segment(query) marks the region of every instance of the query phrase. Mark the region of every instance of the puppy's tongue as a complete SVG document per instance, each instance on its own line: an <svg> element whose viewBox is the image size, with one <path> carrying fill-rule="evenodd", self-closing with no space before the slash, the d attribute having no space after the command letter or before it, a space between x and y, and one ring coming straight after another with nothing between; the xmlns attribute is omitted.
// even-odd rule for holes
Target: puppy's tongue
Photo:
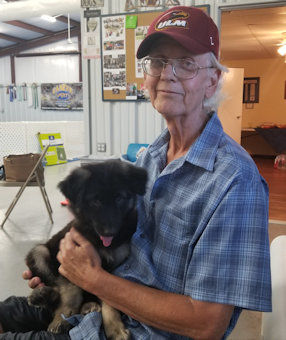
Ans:
<svg viewBox="0 0 286 340"><path fill-rule="evenodd" d="M108 237L100 236L101 241L102 239L103 244L105 247L109 247L111 245L113 238L114 237Z"/></svg>

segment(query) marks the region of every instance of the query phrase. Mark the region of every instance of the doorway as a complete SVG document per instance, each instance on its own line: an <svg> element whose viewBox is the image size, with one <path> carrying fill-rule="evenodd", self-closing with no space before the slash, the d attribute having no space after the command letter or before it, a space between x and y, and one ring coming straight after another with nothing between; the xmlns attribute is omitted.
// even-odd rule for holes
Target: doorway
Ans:
<svg viewBox="0 0 286 340"><path fill-rule="evenodd" d="M221 62L230 68L244 68L244 78L259 78L259 87L258 102L248 103L243 103L241 144L253 157L257 164L260 171L267 179L270 189L270 220L286 221L286 196L285 171L273 168L275 156L280 153L286 153L286 144L283 151L274 147L262 137L257 128L275 128L277 133L286 133L286 98L285 94L286 66L286 56L279 55L277 50L282 43L286 32L286 3L281 1L271 4L267 4L243 6L226 6L220 8L221 28ZM277 209L277 205L281 206L281 209Z"/></svg>

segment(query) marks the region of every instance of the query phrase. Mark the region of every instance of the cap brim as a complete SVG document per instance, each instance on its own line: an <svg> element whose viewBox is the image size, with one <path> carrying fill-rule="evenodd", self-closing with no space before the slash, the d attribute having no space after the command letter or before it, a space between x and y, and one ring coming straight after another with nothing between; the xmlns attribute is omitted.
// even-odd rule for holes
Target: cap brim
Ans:
<svg viewBox="0 0 286 340"><path fill-rule="evenodd" d="M138 59L140 59L148 55L152 46L156 40L160 37L167 36L175 40L176 41L185 48L191 53L195 54L193 55L209 52L209 47L205 46L204 46L193 39L188 38L185 36L180 35L182 34L177 34L174 32L154 32L143 40L138 49L136 55Z"/></svg>

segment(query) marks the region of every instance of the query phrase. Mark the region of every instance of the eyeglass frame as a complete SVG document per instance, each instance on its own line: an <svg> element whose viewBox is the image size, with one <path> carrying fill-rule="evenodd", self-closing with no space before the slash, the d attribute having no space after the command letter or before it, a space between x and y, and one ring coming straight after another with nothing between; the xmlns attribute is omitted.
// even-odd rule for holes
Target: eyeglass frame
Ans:
<svg viewBox="0 0 286 340"><path fill-rule="evenodd" d="M144 73L152 77L160 77L162 72L169 63L172 67L173 74L179 79L185 79L185 80L194 78L198 75L198 71L202 69L217 68L213 66L200 66L194 61L190 58L164 58L147 56L141 60L141 63ZM181 77L176 74L175 66L174 63L170 63L169 61L179 61L181 60L190 60L196 67L194 75L190 77ZM160 61L162 63L163 67L159 75L153 75L147 72L146 69L145 61L149 59L150 60L151 59ZM163 60L167 60L167 62L165 61Z"/></svg>

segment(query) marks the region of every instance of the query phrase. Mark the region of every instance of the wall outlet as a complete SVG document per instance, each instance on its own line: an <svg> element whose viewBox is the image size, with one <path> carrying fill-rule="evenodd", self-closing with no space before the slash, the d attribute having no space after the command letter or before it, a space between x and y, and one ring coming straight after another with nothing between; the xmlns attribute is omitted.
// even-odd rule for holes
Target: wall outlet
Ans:
<svg viewBox="0 0 286 340"><path fill-rule="evenodd" d="M106 143L97 143L97 152L106 152Z"/></svg>

